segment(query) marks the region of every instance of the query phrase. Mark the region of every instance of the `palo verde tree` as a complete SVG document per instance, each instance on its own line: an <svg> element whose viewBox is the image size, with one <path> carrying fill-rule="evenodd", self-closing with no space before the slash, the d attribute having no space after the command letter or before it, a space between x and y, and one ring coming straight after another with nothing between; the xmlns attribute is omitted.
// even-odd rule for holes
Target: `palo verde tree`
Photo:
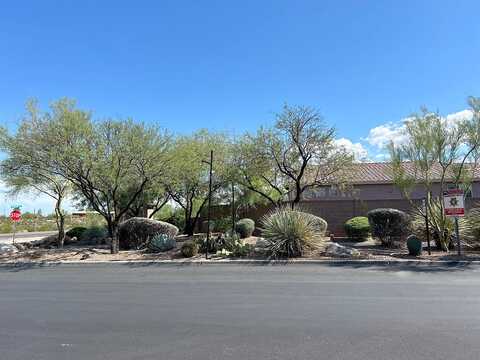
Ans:
<svg viewBox="0 0 480 360"><path fill-rule="evenodd" d="M105 219L112 242L112 253L118 252L118 224L149 185L163 175L168 161L166 154L169 138L166 134L153 127L127 120L107 120L96 122L92 121L90 113L76 108L74 101L64 99L52 104L51 111L36 120L35 124L26 135L36 143L37 155L49 168L53 173L69 181L77 193L86 200L90 208L96 211Z"/></svg>
<svg viewBox="0 0 480 360"><path fill-rule="evenodd" d="M480 99L471 97L469 101L471 116L457 121L452 121L436 112L432 112L425 108L419 113L412 115L404 124L404 131L405 142L400 144L391 143L389 147L393 168L394 182L411 204L415 213L424 217L428 214L430 226L434 231L435 239L438 247L447 251L453 231L447 218L444 214L442 195L448 186L460 187L468 191L471 185L471 181L475 173L480 153ZM425 193L426 203L425 207L413 200L411 195L414 190L421 188Z"/></svg>
<svg viewBox="0 0 480 360"><path fill-rule="evenodd" d="M59 247L63 247L65 236L65 213L62 204L71 189L69 182L64 178L55 173L43 160L39 155L38 143L28 135L34 131L40 115L36 106L36 102L32 100L27 103L27 110L28 114L21 123L17 131L14 135L9 135L5 128L0 133L0 149L5 152L6 158L0 163L0 173L2 178L13 194L32 191L46 195L52 199L55 203L55 219L58 231L58 235L57 239Z"/></svg>
<svg viewBox="0 0 480 360"><path fill-rule="evenodd" d="M276 115L275 127L268 129L261 128L255 136L246 135L240 142L239 167L241 183L245 186L261 195L274 204L289 199L293 208L300 202L305 191L312 188L334 182L342 183L347 169L353 161L353 156L344 149L336 146L335 141L335 129L327 126L318 111L310 107L285 105L282 112Z"/></svg>
<svg viewBox="0 0 480 360"><path fill-rule="evenodd" d="M177 137L171 150L172 165L169 169L169 172L163 185L173 201L183 210L185 222L184 234L193 235L196 226L199 218L208 201L209 185L209 168L210 150L214 151L212 192L215 192L228 183L228 163L230 148L228 139L222 134L218 134L210 133L205 130L201 130L190 136L181 136Z"/></svg>

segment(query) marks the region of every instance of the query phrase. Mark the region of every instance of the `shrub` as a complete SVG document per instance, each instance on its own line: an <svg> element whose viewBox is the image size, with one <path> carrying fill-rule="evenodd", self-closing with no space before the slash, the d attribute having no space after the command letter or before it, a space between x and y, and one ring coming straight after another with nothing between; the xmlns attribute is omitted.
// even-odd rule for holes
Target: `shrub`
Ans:
<svg viewBox="0 0 480 360"><path fill-rule="evenodd" d="M408 216L402 211L396 209L384 208L370 210L367 214L372 234L372 236L379 238L383 245L390 247L394 245L395 241L402 237L406 232L408 225Z"/></svg>
<svg viewBox="0 0 480 360"><path fill-rule="evenodd" d="M347 236L352 239L358 240L362 240L368 238L370 231L370 226L368 218L363 216L359 216L350 219L345 223L344 228Z"/></svg>
<svg viewBox="0 0 480 360"><path fill-rule="evenodd" d="M210 221L206 220L202 222L201 231L205 233L206 233L209 229L211 233L212 232L215 230L216 225L215 221L211 220Z"/></svg>
<svg viewBox="0 0 480 360"><path fill-rule="evenodd" d="M438 250L445 250L453 248L453 244L455 239L455 226L454 219L443 216L443 208L440 202L434 200L431 204L429 214L429 230L430 238L434 243ZM417 211L413 211L410 215L410 229L412 233L422 240L426 240L427 231L426 226L425 216ZM469 220L474 218L475 216L470 217L470 214L476 214L473 208L467 215L467 217L459 219L459 230L463 240L471 239L471 237L474 233L474 221L470 221ZM440 238L440 234L442 230L442 225L444 234L443 241Z"/></svg>
<svg viewBox="0 0 480 360"><path fill-rule="evenodd" d="M103 226L94 226L88 228L84 231L82 233L79 239L78 239L82 244L89 245L87 244L94 245L99 244L105 242L105 241L108 236L108 230Z"/></svg>
<svg viewBox="0 0 480 360"><path fill-rule="evenodd" d="M474 246L479 244L480 236L480 208L476 207L471 209L464 218L459 219L459 230L463 240L469 244Z"/></svg>
<svg viewBox="0 0 480 360"><path fill-rule="evenodd" d="M175 238L173 238L166 234L156 234L148 241L147 246L150 251L157 252L164 252L172 249L176 247L176 242Z"/></svg>
<svg viewBox="0 0 480 360"><path fill-rule="evenodd" d="M215 231L216 231L224 233L232 230L232 218L230 215L229 217L225 217L216 219L214 220L215 224Z"/></svg>
<svg viewBox="0 0 480 360"><path fill-rule="evenodd" d="M421 255L422 251L422 241L414 235L410 235L407 239L407 247L410 255L417 256Z"/></svg>
<svg viewBox="0 0 480 360"><path fill-rule="evenodd" d="M278 208L265 215L262 219L262 234L267 242L267 252L273 257L295 257L302 256L306 250L315 250L323 241L323 237L319 231L318 223L318 219L310 214L287 208Z"/></svg>
<svg viewBox="0 0 480 360"><path fill-rule="evenodd" d="M86 227L78 226L79 227L74 227L66 232L66 235L70 237L71 238L75 237L78 239L80 239L81 235L88 229Z"/></svg>
<svg viewBox="0 0 480 360"><path fill-rule="evenodd" d="M246 218L244 218L240 220L235 224L235 231L238 232L241 238L247 238L251 236L252 236L253 232L255 229L255 223L252 219Z"/></svg>
<svg viewBox="0 0 480 360"><path fill-rule="evenodd" d="M172 238L176 236L178 232L178 228L172 224L147 218L135 217L127 220L120 224L119 229L119 243L121 249L140 249L145 248L150 238L158 234L164 234Z"/></svg>
<svg viewBox="0 0 480 360"><path fill-rule="evenodd" d="M189 258L194 256L197 255L198 251L198 247L196 243L192 242L186 242L182 245L181 250L182 257L183 256Z"/></svg>

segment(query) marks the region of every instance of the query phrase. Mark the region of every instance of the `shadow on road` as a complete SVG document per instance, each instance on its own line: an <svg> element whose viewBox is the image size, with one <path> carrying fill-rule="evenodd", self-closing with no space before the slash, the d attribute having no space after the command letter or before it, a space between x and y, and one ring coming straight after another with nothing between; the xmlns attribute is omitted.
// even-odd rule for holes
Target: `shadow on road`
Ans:
<svg viewBox="0 0 480 360"><path fill-rule="evenodd" d="M326 263L325 266L337 268L364 269L389 272L406 271L425 273L434 272L448 272L474 270L475 266L473 263L467 262L448 262L440 264L438 263L381 263L377 264L354 262L334 262L330 263Z"/></svg>

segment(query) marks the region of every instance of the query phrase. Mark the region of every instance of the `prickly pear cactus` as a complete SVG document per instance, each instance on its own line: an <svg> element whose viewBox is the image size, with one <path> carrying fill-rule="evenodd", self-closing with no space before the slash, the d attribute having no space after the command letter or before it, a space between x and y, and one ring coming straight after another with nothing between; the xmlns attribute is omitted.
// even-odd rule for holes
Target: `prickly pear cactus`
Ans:
<svg viewBox="0 0 480 360"><path fill-rule="evenodd" d="M172 237L171 237L166 234L157 234L152 237L149 241L147 245L149 249L150 250L154 252L162 252L167 251L173 249L176 245L176 240Z"/></svg>

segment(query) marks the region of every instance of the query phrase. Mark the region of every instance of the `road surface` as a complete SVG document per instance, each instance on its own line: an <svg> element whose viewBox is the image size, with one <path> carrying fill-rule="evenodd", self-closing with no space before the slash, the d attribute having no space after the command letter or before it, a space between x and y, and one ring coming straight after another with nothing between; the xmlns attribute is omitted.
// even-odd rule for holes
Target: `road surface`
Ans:
<svg viewBox="0 0 480 360"><path fill-rule="evenodd" d="M2 360L109 359L121 360L144 359L290 359L432 360L479 359L480 350L480 269L472 266L414 268L393 266L381 267L283 265L269 266L193 266L119 265L60 266L41 268L0 268L0 356Z"/></svg>
<svg viewBox="0 0 480 360"><path fill-rule="evenodd" d="M15 241L18 242L23 242L30 241L39 240L44 237L56 234L58 232L54 231L47 231L43 232L20 232L15 234ZM0 244L3 243L11 244L12 242L12 238L13 234L0 234Z"/></svg>

